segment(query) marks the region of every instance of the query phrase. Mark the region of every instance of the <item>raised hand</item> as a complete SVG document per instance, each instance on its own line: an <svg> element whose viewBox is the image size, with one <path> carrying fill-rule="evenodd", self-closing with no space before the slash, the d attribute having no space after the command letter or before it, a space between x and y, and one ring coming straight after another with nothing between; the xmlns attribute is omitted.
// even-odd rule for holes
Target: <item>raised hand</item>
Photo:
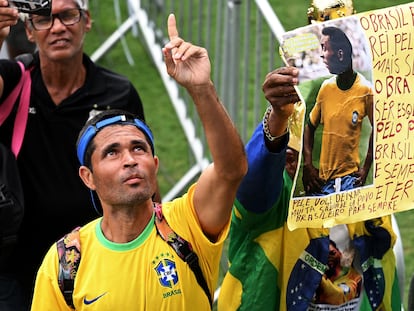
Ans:
<svg viewBox="0 0 414 311"><path fill-rule="evenodd" d="M288 118L292 113L294 108L294 103L299 101L299 97L295 90L294 85L298 85L298 77L299 69L292 67L281 67L267 74L264 82L262 88L264 95L267 100L272 106L274 111L278 112Z"/></svg>
<svg viewBox="0 0 414 311"><path fill-rule="evenodd" d="M170 14L168 18L168 32L170 40L164 47L163 50L164 57L168 74L184 87L189 88L195 86L203 85L211 82L210 80L211 66L208 54L206 49L192 44L183 40L179 35L176 24L176 20L174 14Z"/></svg>
<svg viewBox="0 0 414 311"><path fill-rule="evenodd" d="M267 74L264 82L262 86L262 90L265 97L272 107L270 115L267 118L267 124L270 134L275 137L280 137L286 132L288 125L288 120L294 111L294 103L299 101L299 97L296 91L295 87L298 83L298 69L291 67L282 67L274 70ZM270 140L266 140L266 144L270 151L277 151L283 144L283 140L274 140L272 143Z"/></svg>
<svg viewBox="0 0 414 311"><path fill-rule="evenodd" d="M10 31L10 26L12 26L16 24L19 18L17 9L16 8L12 8L8 6L8 1L4 0L0 0L0 45L8 35Z"/></svg>

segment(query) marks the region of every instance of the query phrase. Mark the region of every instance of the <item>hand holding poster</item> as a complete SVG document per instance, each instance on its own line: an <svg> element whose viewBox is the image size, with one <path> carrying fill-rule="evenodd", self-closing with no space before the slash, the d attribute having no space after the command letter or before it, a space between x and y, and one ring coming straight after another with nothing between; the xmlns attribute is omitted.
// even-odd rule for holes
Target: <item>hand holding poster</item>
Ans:
<svg viewBox="0 0 414 311"><path fill-rule="evenodd" d="M338 224L352 223L387 215L413 208L414 192L414 141L414 104L409 96L414 87L414 4L406 4L357 14L347 17L313 24L285 33L280 51L288 64L300 68L300 97L307 110L299 123L303 141L301 164L297 171L289 209L288 224L290 229L332 227Z"/></svg>

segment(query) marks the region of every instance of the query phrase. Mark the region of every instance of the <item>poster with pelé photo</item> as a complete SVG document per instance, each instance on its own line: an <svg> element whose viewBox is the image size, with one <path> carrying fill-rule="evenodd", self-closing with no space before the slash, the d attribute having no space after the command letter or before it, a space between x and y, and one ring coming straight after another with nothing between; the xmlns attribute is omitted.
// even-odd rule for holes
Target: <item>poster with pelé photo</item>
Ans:
<svg viewBox="0 0 414 311"><path fill-rule="evenodd" d="M414 102L412 94L414 90L414 3L365 12L333 20L311 24L285 33L279 51L287 65L299 68L299 81L298 90L301 100L296 106L296 112L290 120L290 135L300 141L299 162L294 180L288 215L288 225L291 230L297 228L330 228L336 225L351 223L383 216L414 208Z"/></svg>

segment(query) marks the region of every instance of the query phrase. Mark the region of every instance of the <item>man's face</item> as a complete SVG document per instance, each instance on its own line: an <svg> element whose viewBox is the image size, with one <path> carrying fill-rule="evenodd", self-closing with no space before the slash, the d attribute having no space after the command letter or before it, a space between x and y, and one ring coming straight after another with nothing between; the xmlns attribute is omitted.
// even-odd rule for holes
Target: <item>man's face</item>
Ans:
<svg viewBox="0 0 414 311"><path fill-rule="evenodd" d="M332 269L340 265L341 257L341 252L331 243L330 242L329 248L328 261L328 265L329 269Z"/></svg>
<svg viewBox="0 0 414 311"><path fill-rule="evenodd" d="M84 11L82 16L79 22L69 26L65 26L57 17L55 17L51 28L47 30L36 30L31 27L31 24L27 29L27 33L29 40L37 44L40 56L46 60L57 61L67 60L83 52L83 44L86 32L90 31L91 25L91 20L88 12ZM78 7L74 0L52 0L52 14L56 14L64 12L71 9L77 9Z"/></svg>
<svg viewBox="0 0 414 311"><path fill-rule="evenodd" d="M321 53L321 57L324 63L331 74L339 74L343 72L348 69L348 64L344 60L344 53L342 49L335 51L332 47L329 36L322 35L321 42L321 47L322 51Z"/></svg>
<svg viewBox="0 0 414 311"><path fill-rule="evenodd" d="M286 161L285 168L288 174L293 181L297 169L298 163L299 152L289 147L286 150Z"/></svg>
<svg viewBox="0 0 414 311"><path fill-rule="evenodd" d="M333 65L334 67L334 63L338 62L338 60L330 44L329 37L330 36L327 36L323 35L321 39L321 48L322 50L321 57L329 72L333 73L332 70Z"/></svg>
<svg viewBox="0 0 414 311"><path fill-rule="evenodd" d="M91 163L93 170L87 179L87 186L96 191L103 205L116 206L134 205L138 203L143 202L151 198L156 189L156 175L158 168L158 158L153 156L150 146L146 139L145 135L133 125L111 125L100 130L93 140L96 147L92 154Z"/></svg>

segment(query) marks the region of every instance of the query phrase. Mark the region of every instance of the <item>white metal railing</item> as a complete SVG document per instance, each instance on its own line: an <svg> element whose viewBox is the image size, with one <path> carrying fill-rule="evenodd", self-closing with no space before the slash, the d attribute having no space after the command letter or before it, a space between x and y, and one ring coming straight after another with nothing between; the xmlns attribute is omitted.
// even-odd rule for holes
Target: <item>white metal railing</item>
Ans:
<svg viewBox="0 0 414 311"><path fill-rule="evenodd" d="M163 194L163 200L170 200L185 189L188 185L206 166L209 162L209 155L201 125L188 96L166 75L164 66L161 56L161 47L167 37L165 23L170 12L176 12L180 35L187 40L207 48L213 65L213 79L217 88L219 95L240 132L243 139L247 141L254 127L262 116L266 103L261 90L261 85L267 72L277 65L282 65L277 52L278 40L284 31L282 26L267 0L248 1L232 0L183 0L179 1L175 0L129 0L130 18L119 29L118 36L122 36L122 29L137 21L143 39L163 80L176 112L188 140L188 147L194 156L194 163L189 163L187 172L173 187L167 194Z"/></svg>
<svg viewBox="0 0 414 311"><path fill-rule="evenodd" d="M270 6L267 1L256 1L261 4L253 11L250 2L214 0L201 1L164 1L160 0L152 1L127 0L130 13L128 18L124 22L119 21L119 14L115 15L119 23L119 27L90 57L95 61L99 60L118 40L122 41L126 57L131 65L133 61L124 38L125 33L138 26L142 41L146 44L165 86L188 141L188 147L194 156L194 163L189 163L187 173L163 196L163 200L170 200L183 190L209 163L208 155L201 127L189 99L176 84L166 75L162 57L161 48L167 36L165 32L165 22L169 12L177 12L180 32L182 36L188 40L207 48L213 63L214 80L220 96L225 104L228 111L238 127L243 138L247 138L248 134L259 117L264 100L260 92L262 80L265 73L274 65L272 61L268 68L263 69L263 53L269 53L268 59L273 59L274 49L275 33L283 29L275 14L269 10ZM274 28L272 36L268 28L263 26L262 20L265 16L258 9L266 12L266 21L279 25L279 29ZM257 21L255 25L251 25L248 21L255 12ZM264 32L268 32L268 43L263 43ZM114 0L115 14L119 6L118 0ZM249 127L247 122L253 110L253 116ZM265 50L262 48L264 44L271 47ZM254 77L254 85L248 80ZM250 72L251 68L255 69L255 73ZM244 49L240 49L243 40ZM242 34L242 24L244 32L243 39ZM200 29L205 29L204 35ZM250 55L255 55L253 61ZM256 35L260 29L260 36ZM251 30L256 27L256 31Z"/></svg>

